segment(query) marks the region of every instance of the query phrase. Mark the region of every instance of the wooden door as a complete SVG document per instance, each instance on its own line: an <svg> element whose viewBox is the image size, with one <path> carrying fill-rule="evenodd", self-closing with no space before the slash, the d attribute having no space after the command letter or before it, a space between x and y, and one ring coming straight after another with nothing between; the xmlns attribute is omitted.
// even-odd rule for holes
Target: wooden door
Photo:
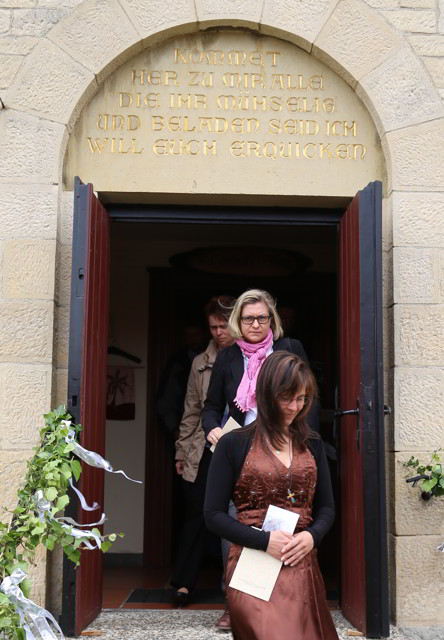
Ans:
<svg viewBox="0 0 444 640"><path fill-rule="evenodd" d="M382 341L381 213L381 184L375 181L358 193L340 220L339 315L340 406L342 410L355 411L341 416L340 425L340 502L341 550L341 602L343 612L350 622L369 637L385 637L389 634L387 548L385 502L384 425Z"/></svg>
<svg viewBox="0 0 444 640"><path fill-rule="evenodd" d="M106 377L108 334L109 272L109 215L94 194L92 184L85 185L76 177L74 195L73 254L68 382L68 409L75 422L83 425L84 429L80 436L81 445L104 456L105 442L106 388ZM66 635L78 635L98 614L102 607L103 553L98 550L82 552L80 566L76 570L70 561L64 558L62 623ZM104 499L104 471L84 464L79 486L89 505L96 500L103 509ZM72 496L69 514L83 524L97 521L100 517L101 510L86 512L79 507L77 498Z"/></svg>

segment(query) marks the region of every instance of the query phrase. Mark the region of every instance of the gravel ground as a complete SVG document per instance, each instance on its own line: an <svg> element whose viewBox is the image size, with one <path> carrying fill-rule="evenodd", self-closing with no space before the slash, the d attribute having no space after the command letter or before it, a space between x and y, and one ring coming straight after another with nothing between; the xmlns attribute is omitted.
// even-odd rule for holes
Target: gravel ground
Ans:
<svg viewBox="0 0 444 640"><path fill-rule="evenodd" d="M100 636L101 640L211 640L232 639L231 634L214 629L214 623L221 611L211 610L179 610L175 609L163 610L104 610L88 629L104 631ZM391 627L390 639L395 640L444 640L444 628L427 628L403 629ZM336 611L332 613L340 640L349 640L354 637L348 635L348 631L353 629L340 612ZM362 640L367 640L362 636L358 636Z"/></svg>

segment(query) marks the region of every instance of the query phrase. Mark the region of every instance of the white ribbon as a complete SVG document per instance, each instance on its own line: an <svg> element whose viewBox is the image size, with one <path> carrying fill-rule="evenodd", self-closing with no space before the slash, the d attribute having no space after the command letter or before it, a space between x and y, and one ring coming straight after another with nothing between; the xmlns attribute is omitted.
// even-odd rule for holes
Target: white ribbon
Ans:
<svg viewBox="0 0 444 640"><path fill-rule="evenodd" d="M55 518L49 513L53 505L50 501L45 498L42 490L37 490L34 495L33 498L36 505L36 512L41 522L45 521L45 513L48 513L48 518L61 523L67 523L76 527L89 527L102 525L107 519L105 513L102 513L101 519L94 523L82 524L78 523L73 519L69 517L59 517ZM82 509L83 507L82 499L85 500L83 495L72 484L70 479L70 483L72 487L81 497ZM91 508L85 509L89 511L94 510ZM93 503L97 505L94 509L98 507L97 503Z"/></svg>
<svg viewBox="0 0 444 640"><path fill-rule="evenodd" d="M0 590L4 593L19 615L21 624L26 634L26 640L36 640L36 635L44 640L58 640L56 635L48 624L48 620L53 624L63 640L64 637L63 632L50 612L26 598L18 585L28 576L22 569L15 569L12 574L4 579L0 586Z"/></svg>
<svg viewBox="0 0 444 640"><path fill-rule="evenodd" d="M77 495L80 501L83 510L88 511L93 511L99 508L100 505L96 502L93 502L92 506L88 505L84 496L74 485L72 482L71 477L69 480L69 484L70 486L74 491Z"/></svg>
<svg viewBox="0 0 444 640"><path fill-rule="evenodd" d="M437 547L437 551L442 552L444 553L444 542L442 543Z"/></svg>
<svg viewBox="0 0 444 640"><path fill-rule="evenodd" d="M70 421L61 421L69 429L69 433L65 438L66 443L74 445L73 453L89 465L94 467L103 469L108 472L118 474L122 474L129 480L136 483L142 483L142 481L135 480L131 478L122 470L115 471L110 463L99 454L88 450L82 447L75 439L75 432L71 427Z"/></svg>

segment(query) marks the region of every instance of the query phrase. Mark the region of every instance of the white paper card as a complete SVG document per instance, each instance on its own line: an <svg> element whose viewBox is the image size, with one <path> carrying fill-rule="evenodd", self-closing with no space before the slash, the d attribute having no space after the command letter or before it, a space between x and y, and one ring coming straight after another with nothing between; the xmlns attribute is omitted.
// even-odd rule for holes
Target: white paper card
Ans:
<svg viewBox="0 0 444 640"><path fill-rule="evenodd" d="M233 430L242 428L240 424L235 420L231 417L230 417L225 424L222 430L222 432L221 437L227 433L231 432ZM214 452L216 445L213 444L210 448L210 452Z"/></svg>
<svg viewBox="0 0 444 640"><path fill-rule="evenodd" d="M282 562L264 551L246 548L244 546L229 585L231 587L268 602L281 569ZM293 534L299 518L299 514L275 506L269 505L262 529L266 531L283 530Z"/></svg>
<svg viewBox="0 0 444 640"><path fill-rule="evenodd" d="M263 551L244 547L241 554L230 582L229 586L238 590L266 601L269 601L283 562Z"/></svg>
<svg viewBox="0 0 444 640"><path fill-rule="evenodd" d="M273 505L269 505L262 528L262 530L267 531L283 530L293 535L299 518L299 514L293 512Z"/></svg>

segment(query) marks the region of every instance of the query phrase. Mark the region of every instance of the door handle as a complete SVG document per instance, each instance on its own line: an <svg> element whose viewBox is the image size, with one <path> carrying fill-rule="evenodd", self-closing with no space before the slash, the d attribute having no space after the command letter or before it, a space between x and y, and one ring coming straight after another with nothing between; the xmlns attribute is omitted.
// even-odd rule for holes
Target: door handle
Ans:
<svg viewBox="0 0 444 640"><path fill-rule="evenodd" d="M359 408L354 408L356 409L346 410L341 410L337 411L334 413L334 417L340 417L348 415L359 415L360 411Z"/></svg>

